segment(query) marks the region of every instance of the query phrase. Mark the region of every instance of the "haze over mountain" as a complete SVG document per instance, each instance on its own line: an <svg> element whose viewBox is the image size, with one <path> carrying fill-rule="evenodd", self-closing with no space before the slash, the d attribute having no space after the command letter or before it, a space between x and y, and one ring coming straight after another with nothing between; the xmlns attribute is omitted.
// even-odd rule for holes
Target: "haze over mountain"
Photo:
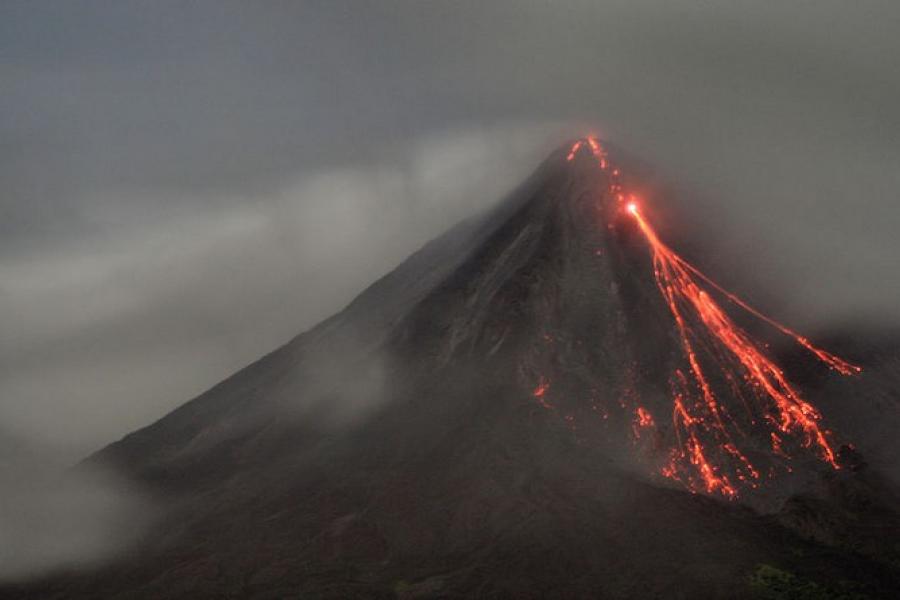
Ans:
<svg viewBox="0 0 900 600"><path fill-rule="evenodd" d="M690 368L679 323L661 290L653 252L632 214L654 215L654 206L622 205L618 189L650 189L628 162L586 140L566 144L550 155L531 177L493 209L462 222L425 246L357 297L349 306L166 416L96 453L82 466L112 469L152 499L160 514L135 544L101 566L64 571L0 589L2 598L374 598L572 598L754 598L813 591L822 597L889 598L900 589L897 498L891 479L897 440L873 431L896 422L897 362L890 341L834 337L830 350L862 363L863 373L847 379L739 316L734 321L778 362L799 391L822 412L805 425L784 424L778 446L765 428L734 439L740 456L773 472L741 485L741 462L727 463L730 448L708 449L718 430L697 430L698 412L678 420L670 384ZM708 383L724 410L737 415L742 397L725 375ZM718 360L715 335L690 332L706 370ZM714 480L691 454L702 443ZM685 239L691 257L703 258L702 245ZM703 315L685 315L688 326L700 327ZM822 430L822 443L809 436Z"/></svg>

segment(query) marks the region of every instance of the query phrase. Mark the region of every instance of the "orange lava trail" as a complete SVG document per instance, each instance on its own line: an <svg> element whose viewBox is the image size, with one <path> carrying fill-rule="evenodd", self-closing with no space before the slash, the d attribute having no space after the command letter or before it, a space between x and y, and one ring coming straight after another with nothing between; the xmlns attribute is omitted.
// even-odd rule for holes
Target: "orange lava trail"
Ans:
<svg viewBox="0 0 900 600"><path fill-rule="evenodd" d="M763 350L763 344L756 341L730 318L701 284L705 284L729 301L793 339L830 368L844 375L861 372L859 367L813 345L808 339L757 310L715 282L663 243L641 212L632 196L623 208L633 217L650 248L656 284L673 318L687 369L675 369L672 379L673 408L672 417L676 445L661 472L664 476L680 481L693 491L704 491L732 498L738 494L738 485L756 486L761 474L738 444L751 445L736 419L719 400L713 381L724 380L745 406L750 426L770 428L762 437L770 443L772 454L783 459L790 458L784 445L787 435L834 468L839 468L829 432L820 426L821 415L786 378L784 372ZM603 171L609 167L608 154L594 137L588 137L575 143L566 159L571 161L584 148L589 149ZM655 427L652 416L639 406L635 427ZM618 180L614 178L610 189L623 204L626 197ZM705 363L711 361L716 368L709 372ZM613 169L613 177L618 177L619 169Z"/></svg>
<svg viewBox="0 0 900 600"><path fill-rule="evenodd" d="M819 428L817 421L821 418L817 410L802 398L800 394L786 379L782 370L766 356L754 341L730 319L708 294L698 286L684 260L663 244L635 205L630 205L629 211L635 218L651 247L657 283L675 319L692 374L701 391L709 415L715 422L707 424L722 429L721 433L727 434L719 413L718 405L690 340L694 335L681 313L683 309L690 310L705 327L704 334L709 334L730 352L738 365L743 368L744 381L759 392L758 396L768 397L773 403L765 414L784 433L801 433L807 447L817 446L820 456L833 466L837 467L834 452L829 443L825 432Z"/></svg>
<svg viewBox="0 0 900 600"><path fill-rule="evenodd" d="M862 368L846 361L826 351L816 347L806 338L793 330L762 313L731 292L724 288L695 267L679 257L680 264L706 282L730 301L739 306L751 314L767 323L793 339L799 344L811 352L832 369L843 375L849 375L862 372Z"/></svg>

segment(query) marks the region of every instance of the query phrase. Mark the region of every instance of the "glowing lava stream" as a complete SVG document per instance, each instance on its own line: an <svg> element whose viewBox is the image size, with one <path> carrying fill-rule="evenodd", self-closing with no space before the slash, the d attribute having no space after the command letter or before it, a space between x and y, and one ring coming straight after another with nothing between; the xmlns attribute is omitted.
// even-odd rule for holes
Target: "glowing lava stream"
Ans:
<svg viewBox="0 0 900 600"><path fill-rule="evenodd" d="M701 281L734 304L790 337L830 368L844 375L858 373L861 369L815 346L807 339L757 310L691 265L660 240L632 197L623 209L634 218L650 247L656 284L674 320L686 366L675 370L671 379L673 399L672 419L677 443L661 473L686 485L690 490L717 493L734 498L740 483L756 487L761 474L734 440L747 438L736 419L719 400L704 363L710 361L718 367L717 373L746 407L751 427L768 426L767 438L774 456L788 460L784 437L790 436L834 468L839 468L830 440L830 432L820 427L821 414L787 380L782 369L765 354L760 344L734 322L702 286ZM566 159L571 161L582 147L588 147L603 171L609 167L608 155L595 138L589 137L574 144ZM642 407L637 407L640 426L654 426L651 414ZM622 187L614 179L609 191L620 192ZM616 195L621 203L626 198L621 193ZM611 172L617 178L618 168Z"/></svg>

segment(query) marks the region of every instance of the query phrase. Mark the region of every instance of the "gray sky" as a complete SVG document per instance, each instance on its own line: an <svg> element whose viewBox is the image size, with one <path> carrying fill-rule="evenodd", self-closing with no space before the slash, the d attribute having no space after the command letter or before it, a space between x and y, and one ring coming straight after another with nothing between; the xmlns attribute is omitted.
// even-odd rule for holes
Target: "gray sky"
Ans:
<svg viewBox="0 0 900 600"><path fill-rule="evenodd" d="M853 317L900 319L900 211L897 207L900 173L900 6L895 1L695 2L678 1L312 2L46 2L30 0L0 4L0 423L16 436L54 445L76 457L147 423L338 309L423 242L513 187L563 137L590 128L646 160L681 191L674 201L683 220L704 231L718 259L780 297L779 315L809 329Z"/></svg>

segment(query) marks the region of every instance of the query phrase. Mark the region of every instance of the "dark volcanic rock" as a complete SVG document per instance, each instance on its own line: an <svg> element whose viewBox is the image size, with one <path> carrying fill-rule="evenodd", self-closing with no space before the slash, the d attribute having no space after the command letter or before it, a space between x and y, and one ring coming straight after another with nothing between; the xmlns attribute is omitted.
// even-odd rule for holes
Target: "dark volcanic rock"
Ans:
<svg viewBox="0 0 900 600"><path fill-rule="evenodd" d="M629 436L632 416L616 409L626 388L661 415L670 410L666 378L676 348L671 322L656 290L647 254L630 223L621 221L605 192L609 184L585 154L568 163L563 149L551 156L532 178L489 213L464 222L419 251L339 313L155 423L106 448L89 460L111 465L135 481L166 510L132 553L91 572L65 573L0 590L1 598L748 598L761 593L749 578L764 564L830 590L843 581L857 582L867 597L891 597L897 583L896 567L865 555L836 537L848 512L832 508L833 493L796 499L777 516L762 516L740 504L693 495L654 477L643 460L659 449L653 439L639 446ZM550 384L545 398L532 397L541 382Z"/></svg>

